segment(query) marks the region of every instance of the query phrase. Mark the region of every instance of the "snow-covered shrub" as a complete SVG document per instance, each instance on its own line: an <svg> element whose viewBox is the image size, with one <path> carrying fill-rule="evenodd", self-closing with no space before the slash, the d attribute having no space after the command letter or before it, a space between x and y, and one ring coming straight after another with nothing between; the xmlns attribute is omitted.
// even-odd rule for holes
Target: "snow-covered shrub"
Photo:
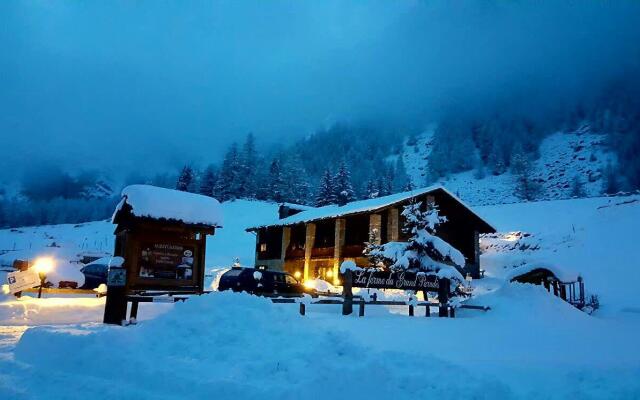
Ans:
<svg viewBox="0 0 640 400"><path fill-rule="evenodd" d="M402 214L405 219L404 232L411 235L408 242L389 242L385 244L376 244L374 232L364 252L373 266L382 266L391 270L410 270L434 274L441 278L449 278L454 285L465 284L464 278L455 267L464 267L465 259L461 252L442 239L435 235L437 226L446 221L446 217L439 215L439 208L434 204L430 205L424 212L421 208L422 202L417 202L405 206Z"/></svg>

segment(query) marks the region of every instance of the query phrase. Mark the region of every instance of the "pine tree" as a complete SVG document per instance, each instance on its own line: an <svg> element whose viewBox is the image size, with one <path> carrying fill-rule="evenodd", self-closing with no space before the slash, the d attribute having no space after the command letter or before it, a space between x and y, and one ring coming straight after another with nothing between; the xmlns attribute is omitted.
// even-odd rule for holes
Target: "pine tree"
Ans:
<svg viewBox="0 0 640 400"><path fill-rule="evenodd" d="M355 195L351 181L351 176L348 168L344 160L340 165L338 171L335 176L333 181L334 187L334 194L338 205L344 205L354 200L355 200Z"/></svg>
<svg viewBox="0 0 640 400"><path fill-rule="evenodd" d="M429 272L438 272L443 269L447 270L449 275L457 284L463 283L464 278L451 264L461 268L465 266L465 259L461 252L440 238L436 236L437 226L446 221L446 217L439 215L439 210L436 204L431 204L423 211L421 201L405 206L402 214L405 222L402 230L409 236L408 242L390 242L383 245L369 245L365 251L365 255L377 265L381 264L392 270L404 270L408 269Z"/></svg>
<svg viewBox="0 0 640 400"><path fill-rule="evenodd" d="M321 179L318 190L318 193L316 197L315 204L316 207L320 207L332 204L336 204L337 200L335 196L334 184L332 175L330 170L326 169Z"/></svg>
<svg viewBox="0 0 640 400"><path fill-rule="evenodd" d="M269 189L270 197L273 201L277 202L281 202L285 201L285 197L286 187L283 177L279 160L276 157L272 162L269 169Z"/></svg>
<svg viewBox="0 0 640 400"><path fill-rule="evenodd" d="M511 161L511 170L515 178L515 192L518 197L526 201L534 200L539 194L541 190L541 187L539 183L534 181L532 176L533 170L531 162L527 156L519 150L513 154Z"/></svg>
<svg viewBox="0 0 640 400"><path fill-rule="evenodd" d="M581 179L579 175L576 174L572 179L571 186L571 196L577 198L581 198L586 196L586 194L584 188L584 184Z"/></svg>
<svg viewBox="0 0 640 400"><path fill-rule="evenodd" d="M306 204L309 200L310 187L307 173L305 169L301 157L295 152L294 155L284 163L284 167L283 174L287 190L286 196L286 201L298 204Z"/></svg>
<svg viewBox="0 0 640 400"><path fill-rule="evenodd" d="M606 194L617 194L620 190L619 180L617 172L613 166L611 162L608 162L603 172L603 192Z"/></svg>
<svg viewBox="0 0 640 400"><path fill-rule="evenodd" d="M199 193L203 195L211 197L215 197L215 186L218 179L218 175L214 167L211 165L206 168L201 177L200 182Z"/></svg>
<svg viewBox="0 0 640 400"><path fill-rule="evenodd" d="M215 191L218 196L218 200L223 201L231 200L236 198L238 194L238 184L239 156L236 142L235 144L234 142L230 147L225 156L221 169L218 180L215 186Z"/></svg>
<svg viewBox="0 0 640 400"><path fill-rule="evenodd" d="M190 192L194 192L195 178L195 174L193 169L191 166L185 165L182 169L178 177L176 185L176 189L181 191Z"/></svg>
<svg viewBox="0 0 640 400"><path fill-rule="evenodd" d="M375 181L371 179L370 178L367 182L365 189L365 194L366 198L371 199L376 198L379 196L379 192L378 187Z"/></svg>
<svg viewBox="0 0 640 400"><path fill-rule="evenodd" d="M251 198L255 198L257 190L256 172L257 162L257 152L255 146L255 139L252 133L249 133L243 146L242 153L239 159L238 182L238 197Z"/></svg>
<svg viewBox="0 0 640 400"><path fill-rule="evenodd" d="M407 173L404 161L401 155L397 160L395 169L394 180L394 192L406 191L408 187L412 187L411 179Z"/></svg>

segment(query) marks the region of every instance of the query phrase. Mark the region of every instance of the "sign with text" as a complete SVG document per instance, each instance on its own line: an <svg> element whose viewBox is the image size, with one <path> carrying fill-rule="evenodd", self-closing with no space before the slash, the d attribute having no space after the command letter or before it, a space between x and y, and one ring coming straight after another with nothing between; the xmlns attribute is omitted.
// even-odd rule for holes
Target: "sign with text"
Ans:
<svg viewBox="0 0 640 400"><path fill-rule="evenodd" d="M399 271L381 271L373 269L353 270L352 286L362 288L392 289L415 290L438 291L439 285L439 280L437 276L419 272Z"/></svg>
<svg viewBox="0 0 640 400"><path fill-rule="evenodd" d="M40 285L40 279L37 273L33 269L29 269L25 271L8 272L7 276L7 280L9 287L10 292L13 294L28 289L33 288Z"/></svg>
<svg viewBox="0 0 640 400"><path fill-rule="evenodd" d="M191 245L170 243L154 242L149 243L142 243L140 247L139 262L139 278L181 280L192 280L193 276L195 246Z"/></svg>

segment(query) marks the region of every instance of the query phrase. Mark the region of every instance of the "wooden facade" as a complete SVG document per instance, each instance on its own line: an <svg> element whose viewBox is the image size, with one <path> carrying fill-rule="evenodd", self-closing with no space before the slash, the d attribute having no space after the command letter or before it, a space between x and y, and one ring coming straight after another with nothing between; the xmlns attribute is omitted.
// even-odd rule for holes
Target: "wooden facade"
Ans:
<svg viewBox="0 0 640 400"><path fill-rule="evenodd" d="M447 221L439 226L437 235L462 252L466 260L464 273L469 272L473 277L478 278L480 269L479 248L479 234L495 232L494 228L475 214L454 196L441 187L416 193L408 193L404 196L393 195L393 201L389 202L382 198L363 201L370 205L364 212L351 203L341 208L345 210L328 217L314 217L319 209L307 212L302 209L299 215L289 207L279 224L247 229L256 233L256 266L265 266L271 269L286 271L301 279L319 278L338 284L339 265L345 260L353 260L358 266L367 267L369 263L363 252L372 231L380 243L395 241L406 241L409 237L401 230L404 223L402 215L403 206L413 201L420 201L425 208L434 203L439 207L440 214L447 217ZM307 219L303 218L307 214L312 216Z"/></svg>

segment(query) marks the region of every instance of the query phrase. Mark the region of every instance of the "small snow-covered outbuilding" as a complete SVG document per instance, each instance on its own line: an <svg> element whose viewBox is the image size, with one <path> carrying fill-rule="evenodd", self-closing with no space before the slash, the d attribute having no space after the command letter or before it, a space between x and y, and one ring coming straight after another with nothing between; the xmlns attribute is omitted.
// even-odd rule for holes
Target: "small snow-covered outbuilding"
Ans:
<svg viewBox="0 0 640 400"><path fill-rule="evenodd" d="M331 282L337 280L340 264L345 260L353 260L358 266L367 267L369 262L363 255L365 243L369 241L370 233L376 230L380 243L406 241L409 237L402 229L404 222L401 214L404 206L412 202L421 202L425 206L435 203L447 221L439 226L437 235L460 251L465 259L464 272L479 278L480 265L479 234L494 233L495 229L461 200L443 187L438 185L382 197L352 202L345 205L330 205L316 208L283 203L279 211L279 219L268 225L252 227L246 230L256 232L256 266L266 266L271 269L283 270L306 280L318 278Z"/></svg>
<svg viewBox="0 0 640 400"><path fill-rule="evenodd" d="M112 222L117 225L114 255L123 257L127 273L126 282L127 292L150 290L166 290L199 292L203 290L206 244L206 236L214 234L216 229L222 227L222 211L219 202L213 198L191 193L146 185L131 185L122 190L122 198L113 215Z"/></svg>

